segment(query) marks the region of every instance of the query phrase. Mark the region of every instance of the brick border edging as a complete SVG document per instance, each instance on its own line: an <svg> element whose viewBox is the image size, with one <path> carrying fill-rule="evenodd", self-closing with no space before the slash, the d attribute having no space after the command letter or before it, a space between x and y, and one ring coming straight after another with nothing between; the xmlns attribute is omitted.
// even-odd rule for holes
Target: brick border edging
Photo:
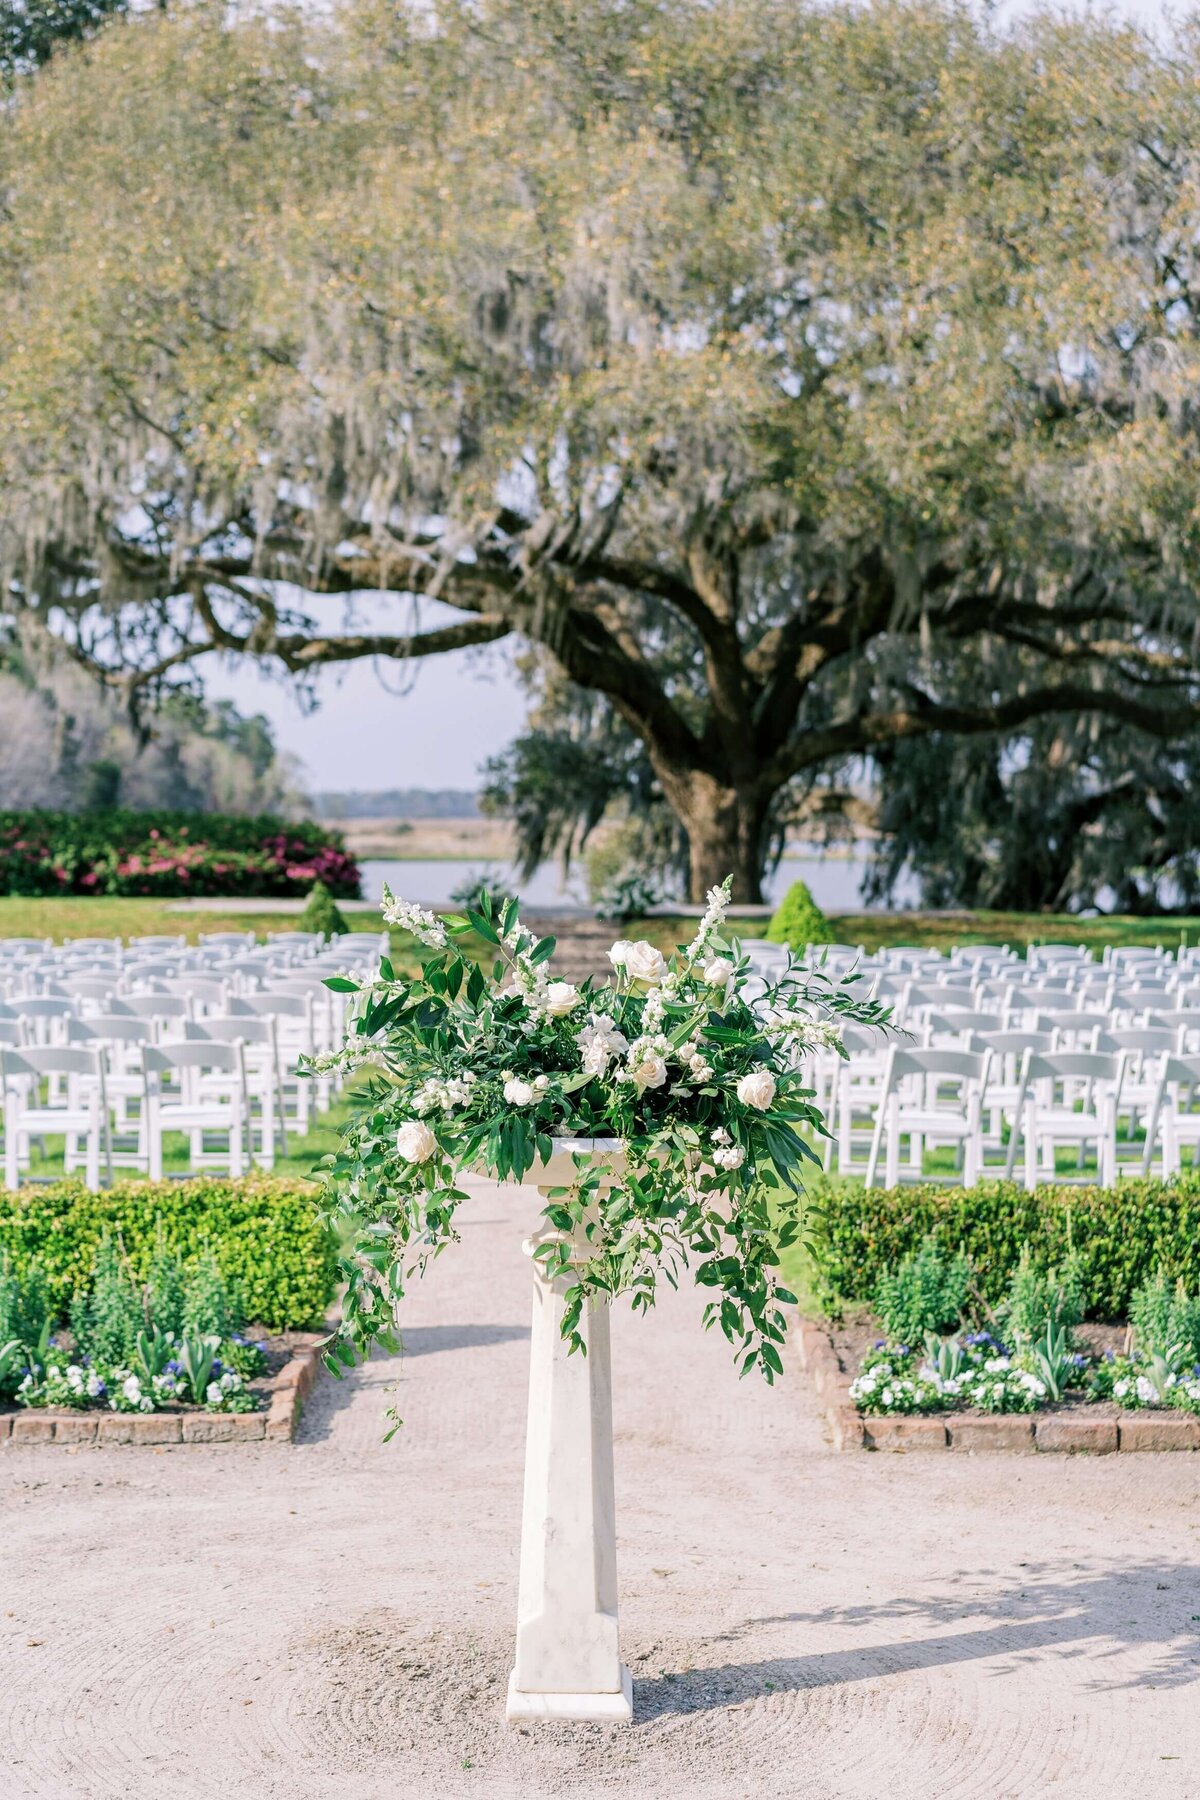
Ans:
<svg viewBox="0 0 1200 1800"><path fill-rule="evenodd" d="M251 1413L221 1414L203 1412L132 1414L36 1409L0 1416L0 1442L81 1444L85 1443L150 1445L260 1441L293 1441L304 1400L313 1387L320 1359L316 1346L298 1346L273 1382L268 1410Z"/></svg>
<svg viewBox="0 0 1200 1800"><path fill-rule="evenodd" d="M827 1330L812 1320L802 1319L795 1334L801 1363L812 1378L835 1449L958 1450L1030 1453L1107 1453L1145 1451L1200 1450L1200 1416L1165 1412L1121 1412L1116 1419L1030 1414L988 1415L917 1415L873 1416L860 1414L849 1396L850 1378L845 1374Z"/></svg>

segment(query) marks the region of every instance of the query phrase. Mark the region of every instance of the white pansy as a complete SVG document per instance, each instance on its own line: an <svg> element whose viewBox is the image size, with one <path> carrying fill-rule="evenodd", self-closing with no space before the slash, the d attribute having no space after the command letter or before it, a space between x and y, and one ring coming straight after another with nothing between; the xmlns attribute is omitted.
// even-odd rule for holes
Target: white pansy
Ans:
<svg viewBox="0 0 1200 1800"><path fill-rule="evenodd" d="M140 1403L142 1397L140 1383L138 1376L130 1374L122 1384L122 1392L127 1400L136 1405Z"/></svg>
<svg viewBox="0 0 1200 1800"><path fill-rule="evenodd" d="M428 1126L416 1119L402 1124L397 1131L396 1147L398 1154L410 1163L424 1163L434 1155L438 1147L436 1138Z"/></svg>
<svg viewBox="0 0 1200 1800"><path fill-rule="evenodd" d="M654 985L662 980L667 971L667 963L662 951L648 941L642 940L632 942L620 939L609 951L609 958L615 967L623 970L628 980Z"/></svg>
<svg viewBox="0 0 1200 1800"><path fill-rule="evenodd" d="M768 1070L755 1070L745 1075L738 1081L736 1091L738 1099L745 1105L757 1110L764 1111L770 1107L774 1099L776 1091L775 1077Z"/></svg>
<svg viewBox="0 0 1200 1800"><path fill-rule="evenodd" d="M564 1017L576 1009L581 1002L582 997L577 987L565 981L549 982L544 995L544 1011L552 1017Z"/></svg>
<svg viewBox="0 0 1200 1800"><path fill-rule="evenodd" d="M504 1082L503 1095L504 1099L512 1105L521 1106L526 1106L532 1103L535 1098L535 1089L533 1085L514 1076Z"/></svg>

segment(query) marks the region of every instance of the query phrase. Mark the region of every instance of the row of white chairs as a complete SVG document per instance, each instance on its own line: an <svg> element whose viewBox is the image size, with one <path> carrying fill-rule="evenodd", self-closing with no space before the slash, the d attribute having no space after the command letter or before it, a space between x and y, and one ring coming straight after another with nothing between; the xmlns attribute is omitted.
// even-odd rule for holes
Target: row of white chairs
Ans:
<svg viewBox="0 0 1200 1800"><path fill-rule="evenodd" d="M386 938L355 933L326 943L312 936L286 945L288 956L273 966L262 956L251 970L231 964L253 947L244 934L221 934L203 945L192 969L128 981L130 963L103 965L102 952L114 949L110 940L87 945L100 961L87 976L64 976L63 948L0 940L0 966L24 965L0 1006L0 1106L3 1180L10 1188L29 1176L34 1148L53 1136L65 1139L65 1167L95 1187L124 1167L159 1179L168 1157L168 1134L182 1134L190 1145L189 1169L222 1168L237 1177L252 1164L273 1168L277 1153L287 1154L289 1130L304 1135L315 1110L328 1104L336 1078L300 1076L299 1059L328 1051L343 1040L346 1000L323 985L327 975L342 971L373 973Z"/></svg>
<svg viewBox="0 0 1200 1800"><path fill-rule="evenodd" d="M1041 1181L1096 1180L1108 1185L1126 1173L1177 1173L1185 1149L1200 1154L1200 952L1113 951L1099 964L1075 946L1042 946L1024 964L1010 952L981 947L945 956L912 947L866 955L848 945L809 953L834 978L852 970L860 977L859 993L877 998L891 1009L892 1033L852 1025L843 1033L848 1062L831 1052L818 1053L810 1066L830 1134L823 1142L824 1166L877 1183L944 1178L971 1184L985 1176L1021 1176L1028 1188ZM751 942L746 948L764 983L782 974L788 955L777 946ZM929 1170L926 1158L935 1151L949 1151L952 1169Z"/></svg>

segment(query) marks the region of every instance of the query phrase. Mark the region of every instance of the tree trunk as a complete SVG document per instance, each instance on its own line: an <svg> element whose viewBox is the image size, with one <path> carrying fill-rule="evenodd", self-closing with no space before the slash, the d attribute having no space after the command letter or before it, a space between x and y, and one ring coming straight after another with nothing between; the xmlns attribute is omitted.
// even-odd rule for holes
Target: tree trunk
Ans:
<svg viewBox="0 0 1200 1800"><path fill-rule="evenodd" d="M708 776L692 773L683 781L663 782L667 795L687 830L690 850L689 900L703 904L708 891L733 875L731 899L736 903L762 902L762 875L770 794L725 785Z"/></svg>

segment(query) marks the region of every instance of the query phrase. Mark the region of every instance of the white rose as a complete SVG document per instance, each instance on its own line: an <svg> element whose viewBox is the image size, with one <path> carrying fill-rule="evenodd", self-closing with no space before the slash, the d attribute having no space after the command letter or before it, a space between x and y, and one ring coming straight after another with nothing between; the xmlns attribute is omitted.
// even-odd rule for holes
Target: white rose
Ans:
<svg viewBox="0 0 1200 1800"><path fill-rule="evenodd" d="M640 1092L648 1088L659 1088L667 1079L667 1067L663 1057L653 1053L647 1053L628 1069L630 1076Z"/></svg>
<svg viewBox="0 0 1200 1800"><path fill-rule="evenodd" d="M535 1099L535 1088L530 1084L517 1078L512 1078L505 1082L503 1092L504 1099L514 1106L527 1106Z"/></svg>
<svg viewBox="0 0 1200 1800"><path fill-rule="evenodd" d="M434 1155L437 1149L437 1140L429 1127L416 1120L407 1122L400 1127L397 1133L396 1147L400 1156L410 1163L422 1163Z"/></svg>
<svg viewBox="0 0 1200 1800"><path fill-rule="evenodd" d="M614 965L623 969L630 980L656 985L663 979L667 969L666 959L658 948L647 941L642 940L637 942L620 941L611 948L609 956Z"/></svg>
<svg viewBox="0 0 1200 1800"><path fill-rule="evenodd" d="M582 997L576 987L570 983L562 981L550 982L545 992L544 1009L551 1017L563 1017L572 1012L580 1003Z"/></svg>
<svg viewBox="0 0 1200 1800"><path fill-rule="evenodd" d="M740 1102L757 1110L768 1110L776 1094L776 1084L774 1076L768 1070L757 1070L743 1076L737 1084L736 1093Z"/></svg>
<svg viewBox="0 0 1200 1800"><path fill-rule="evenodd" d="M712 958L703 968L703 978L707 984L716 987L726 987L734 974L734 965L731 959L719 956Z"/></svg>

